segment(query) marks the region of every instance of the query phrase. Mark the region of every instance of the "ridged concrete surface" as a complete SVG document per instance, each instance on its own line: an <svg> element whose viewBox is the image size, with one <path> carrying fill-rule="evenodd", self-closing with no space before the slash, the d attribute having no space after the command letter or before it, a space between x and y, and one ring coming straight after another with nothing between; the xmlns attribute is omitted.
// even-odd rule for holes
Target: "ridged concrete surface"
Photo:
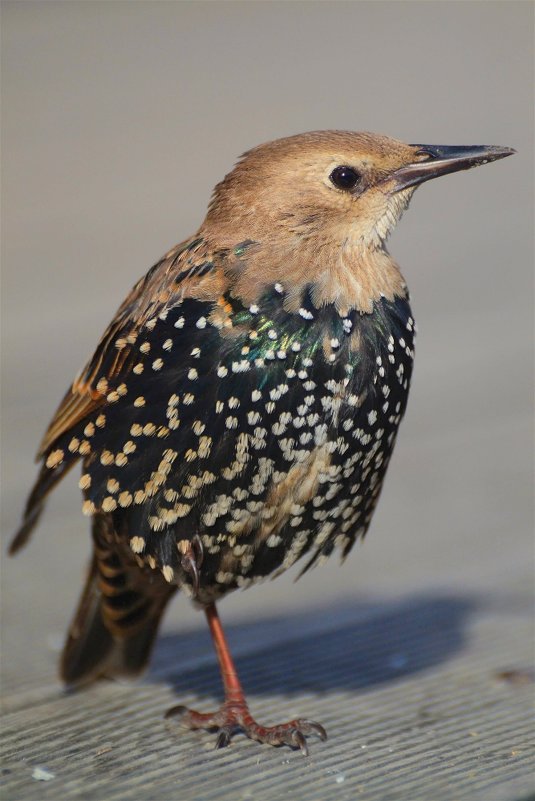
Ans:
<svg viewBox="0 0 535 801"><path fill-rule="evenodd" d="M155 655L153 669L141 684L106 683L70 696L49 685L28 699L17 698L3 720L3 799L163 799L357 799L458 799L525 799L534 788L533 696L531 603L527 585L505 595L411 597L400 601L370 603L351 617L346 606L311 615L266 621L267 648L248 626L231 626L229 632L254 714L264 722L279 722L300 714L322 721L330 733L327 743L310 740L310 756L260 745L237 736L228 750L214 751L214 735L184 731L176 721L164 722L161 714L172 704L182 702L208 710L217 700L219 681L213 660L206 654L191 659L183 670L176 655L195 649L199 633L164 636ZM54 775L49 781L39 781L31 776L39 766Z"/></svg>

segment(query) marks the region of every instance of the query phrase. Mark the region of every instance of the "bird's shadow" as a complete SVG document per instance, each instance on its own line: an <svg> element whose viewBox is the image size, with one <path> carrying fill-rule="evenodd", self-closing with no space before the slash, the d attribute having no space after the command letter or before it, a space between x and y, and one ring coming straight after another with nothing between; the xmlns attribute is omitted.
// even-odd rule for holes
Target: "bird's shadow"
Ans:
<svg viewBox="0 0 535 801"><path fill-rule="evenodd" d="M324 609L230 625L226 629L244 688L252 695L270 695L283 692L288 695L305 693L324 694L334 691L369 689L433 667L451 658L462 649L465 639L465 620L478 603L471 598L427 595L396 601L392 600L359 606L357 619L349 622L347 602ZM189 633L164 635L159 640L147 679L170 684L178 697L190 695L213 698L220 684L219 674L215 658L206 660L208 631L197 630ZM188 663L181 668L181 654ZM195 659L196 652L204 655L200 661Z"/></svg>

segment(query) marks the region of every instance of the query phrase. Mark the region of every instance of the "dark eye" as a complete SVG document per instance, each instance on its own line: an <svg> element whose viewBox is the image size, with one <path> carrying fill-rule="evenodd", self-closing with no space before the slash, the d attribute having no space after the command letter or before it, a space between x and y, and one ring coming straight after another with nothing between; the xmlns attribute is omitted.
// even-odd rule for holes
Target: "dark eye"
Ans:
<svg viewBox="0 0 535 801"><path fill-rule="evenodd" d="M330 173L330 181L338 188L347 191L353 189L360 180L361 176L352 168L348 166L338 166Z"/></svg>

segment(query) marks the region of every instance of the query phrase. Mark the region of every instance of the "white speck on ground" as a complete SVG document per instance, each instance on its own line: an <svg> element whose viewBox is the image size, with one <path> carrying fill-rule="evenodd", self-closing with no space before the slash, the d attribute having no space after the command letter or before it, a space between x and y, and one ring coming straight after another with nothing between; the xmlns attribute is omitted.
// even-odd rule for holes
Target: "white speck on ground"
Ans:
<svg viewBox="0 0 535 801"><path fill-rule="evenodd" d="M32 779L39 781L49 781L55 778L55 774L48 770L44 768L40 767L35 767L32 773Z"/></svg>

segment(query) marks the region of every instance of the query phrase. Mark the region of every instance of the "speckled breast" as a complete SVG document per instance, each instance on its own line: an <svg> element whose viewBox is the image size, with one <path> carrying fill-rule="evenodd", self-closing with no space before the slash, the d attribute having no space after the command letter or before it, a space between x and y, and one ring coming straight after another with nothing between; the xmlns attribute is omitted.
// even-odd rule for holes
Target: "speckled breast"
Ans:
<svg viewBox="0 0 535 801"><path fill-rule="evenodd" d="M225 300L232 325L224 329L212 323L205 303L188 298L164 315L140 343L138 357L145 366L131 373L127 395L108 409L105 430L96 429L84 468L91 481L84 494L95 507L114 514L118 531L127 531L132 549L153 567L172 567L174 580L191 591L191 578L180 566L180 556L197 533L204 547L198 599L204 602L288 567L307 552L306 569L338 546L344 556L368 527L407 400L413 357L414 324L407 299L381 300L370 315L354 311L342 318L333 307L315 308L306 294L298 311L284 311L284 289L278 285L247 309L230 297ZM126 456L117 462L116 453Z"/></svg>

